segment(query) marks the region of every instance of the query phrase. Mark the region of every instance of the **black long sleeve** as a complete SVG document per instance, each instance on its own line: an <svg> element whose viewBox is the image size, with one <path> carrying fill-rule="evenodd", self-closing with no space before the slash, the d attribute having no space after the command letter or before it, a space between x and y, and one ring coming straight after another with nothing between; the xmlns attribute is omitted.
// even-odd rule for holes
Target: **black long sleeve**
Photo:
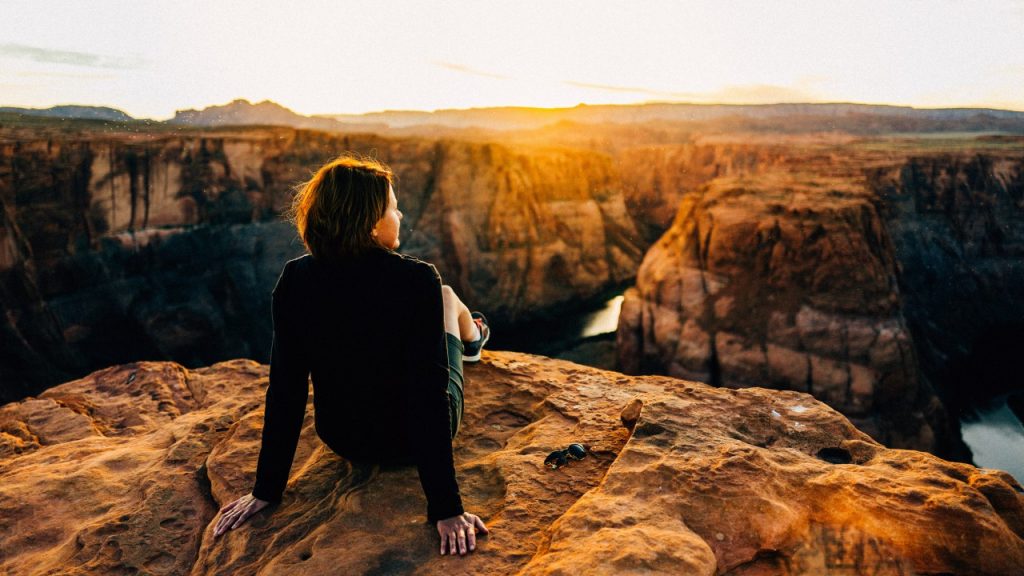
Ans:
<svg viewBox="0 0 1024 576"><path fill-rule="evenodd" d="M262 500L279 500L285 488L303 422L310 374L312 379L316 429L321 439L336 453L353 461L416 465L427 501L427 519L434 521L463 513L454 467L450 407L447 388L449 372L440 277L432 265L410 257L382 250L340 262L322 263L307 255L286 263L273 293L274 334L262 440L253 494Z"/></svg>
<svg viewBox="0 0 1024 576"><path fill-rule="evenodd" d="M261 448L257 466L256 481L252 492L255 497L269 501L279 501L285 488L301 429L308 396L309 365L307 361L307 351L301 343L296 325L298 320L284 310L284 303L289 301L292 296L289 292L289 262L285 267L273 291L272 300L273 337L269 383L267 390Z"/></svg>
<svg viewBox="0 0 1024 576"><path fill-rule="evenodd" d="M409 337L405 356L413 393L409 395L409 413L414 414L417 422L410 430L421 484L428 500L428 518L430 522L462 514L463 508L455 473L452 448L451 418L447 387L449 374L443 303L440 278L433 266L423 267L410 294L415 312L408 325Z"/></svg>

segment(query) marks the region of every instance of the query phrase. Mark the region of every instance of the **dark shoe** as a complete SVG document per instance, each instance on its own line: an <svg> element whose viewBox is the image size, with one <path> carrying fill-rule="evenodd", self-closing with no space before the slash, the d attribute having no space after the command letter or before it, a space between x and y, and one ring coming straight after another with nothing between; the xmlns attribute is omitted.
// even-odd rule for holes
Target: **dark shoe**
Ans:
<svg viewBox="0 0 1024 576"><path fill-rule="evenodd" d="M464 342L463 361L472 363L480 361L482 349L490 337L490 331L488 323L485 316L479 312L472 312L471 316L477 325L480 336L476 341L470 342Z"/></svg>

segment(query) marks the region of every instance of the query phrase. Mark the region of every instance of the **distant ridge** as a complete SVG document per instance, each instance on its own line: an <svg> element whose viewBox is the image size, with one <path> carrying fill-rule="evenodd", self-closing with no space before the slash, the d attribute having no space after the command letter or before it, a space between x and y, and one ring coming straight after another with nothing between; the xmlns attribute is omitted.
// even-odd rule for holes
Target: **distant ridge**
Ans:
<svg viewBox="0 0 1024 576"><path fill-rule="evenodd" d="M535 129L561 122L571 122L587 124L625 124L655 122L701 122L733 117L754 120L769 120L792 116L827 118L877 117L892 120L959 122L974 120L973 124L983 124L986 120L1009 121L1024 130L1024 112L982 108L922 109L906 106L847 103L787 103L750 105L673 103L649 103L628 105L578 105L574 107L544 109L521 107L505 107L437 110L433 112L413 111L387 111L356 115L346 114L323 116L351 124L369 123L384 124L393 129L433 125L455 128L475 128L495 130Z"/></svg>
<svg viewBox="0 0 1024 576"><path fill-rule="evenodd" d="M564 108L496 107L429 111L395 110L361 114L303 115L270 100L253 103L243 98L202 109L177 110L173 118L164 122L136 119L117 109L106 107L66 105L43 109L1 107L0 112L34 116L200 127L251 126L282 126L331 132L357 132L387 134L395 136L472 137L492 132L527 132L552 127L562 131L588 130L588 126L608 125L705 130L747 131L773 133L840 132L859 134L968 132L975 133L1024 134L1024 112L986 108L956 108L934 109L903 106L851 103L705 104L685 103L663 103L586 105Z"/></svg>
<svg viewBox="0 0 1024 576"><path fill-rule="evenodd" d="M264 125L285 126L330 131L337 131L352 128L334 118L304 116L270 100L265 100L254 104L244 99L237 99L227 104L212 106L200 110L190 109L176 111L175 116L166 123L174 125L204 126L253 125ZM367 128L386 129L385 125L373 125L367 122Z"/></svg>
<svg viewBox="0 0 1024 576"><path fill-rule="evenodd" d="M131 121L135 119L121 110L108 107L76 105L60 105L44 109L13 107L0 107L0 113L14 113L33 116L73 119L82 119L116 121Z"/></svg>

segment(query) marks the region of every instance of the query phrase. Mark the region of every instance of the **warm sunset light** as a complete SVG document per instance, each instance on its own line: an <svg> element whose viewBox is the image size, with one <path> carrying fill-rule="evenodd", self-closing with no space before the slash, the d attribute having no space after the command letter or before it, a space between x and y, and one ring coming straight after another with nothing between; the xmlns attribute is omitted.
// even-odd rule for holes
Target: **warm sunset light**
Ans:
<svg viewBox="0 0 1024 576"><path fill-rule="evenodd" d="M1024 0L363 0L0 0L0 575L477 574L1024 574Z"/></svg>
<svg viewBox="0 0 1024 576"><path fill-rule="evenodd" d="M1024 110L1024 4L1012 1L962 2L582 2L250 2L100 2L12 0L4 3L0 29L0 105L39 107L70 103L114 106L139 117L167 118L180 108L199 108L240 98L277 101L303 114L354 113L388 109L433 109L512 105L546 107L653 101L745 103L843 101L938 107L977 106Z"/></svg>

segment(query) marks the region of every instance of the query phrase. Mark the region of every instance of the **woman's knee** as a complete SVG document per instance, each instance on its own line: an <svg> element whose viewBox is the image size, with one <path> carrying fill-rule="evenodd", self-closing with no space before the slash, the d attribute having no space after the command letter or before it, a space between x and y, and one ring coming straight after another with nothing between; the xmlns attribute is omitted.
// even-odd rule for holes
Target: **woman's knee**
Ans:
<svg viewBox="0 0 1024 576"><path fill-rule="evenodd" d="M446 308L451 307L456 308L460 302L454 290L449 285L443 284L441 289L442 293L442 297Z"/></svg>

